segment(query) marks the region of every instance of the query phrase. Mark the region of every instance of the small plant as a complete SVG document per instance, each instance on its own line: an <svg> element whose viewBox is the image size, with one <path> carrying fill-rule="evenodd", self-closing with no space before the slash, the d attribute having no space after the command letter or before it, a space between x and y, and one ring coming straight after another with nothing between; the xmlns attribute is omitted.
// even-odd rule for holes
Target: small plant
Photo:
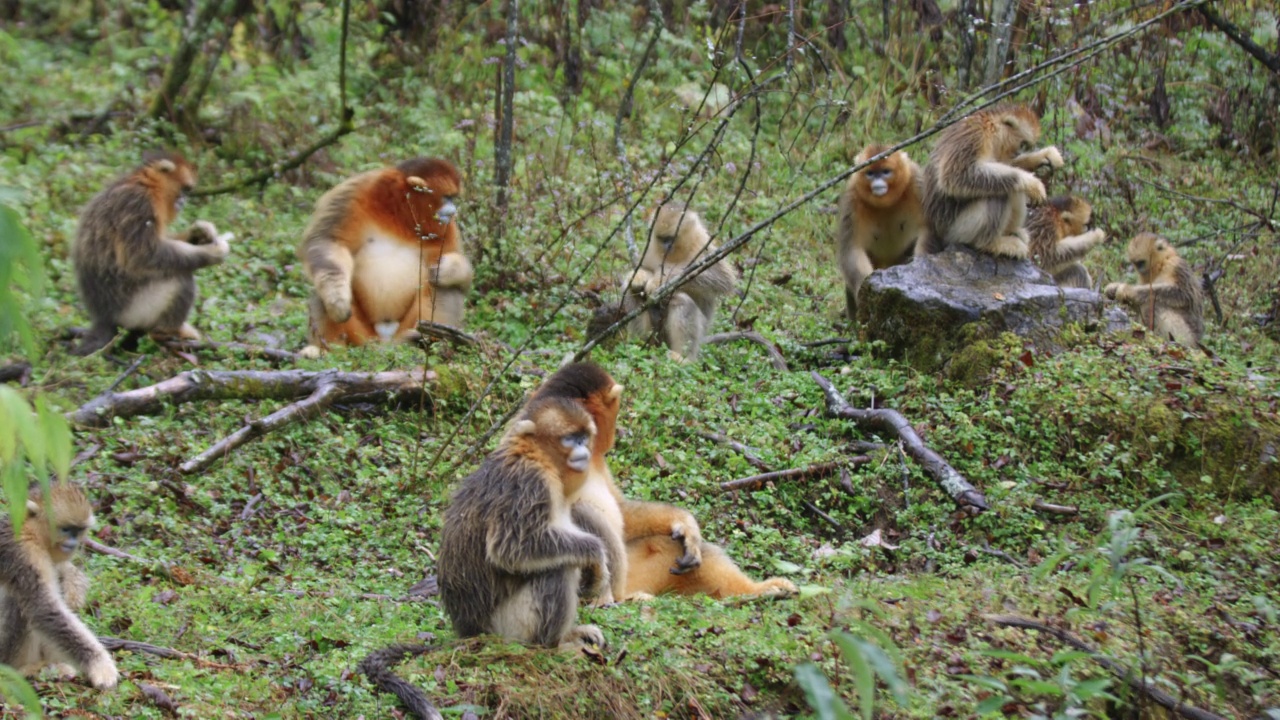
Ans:
<svg viewBox="0 0 1280 720"><path fill-rule="evenodd" d="M821 670L812 662L803 663L795 669L796 680L804 690L808 701L820 720L851 720L860 716L864 720L870 720L874 715L877 679L885 684L899 705L905 705L909 698L908 688L898 671L901 661L896 645L885 632L861 620L851 623L852 633L834 629L827 637L839 648L849 668L858 698L859 713L852 712L831 687ZM879 614L879 609L869 602L859 602L858 606Z"/></svg>

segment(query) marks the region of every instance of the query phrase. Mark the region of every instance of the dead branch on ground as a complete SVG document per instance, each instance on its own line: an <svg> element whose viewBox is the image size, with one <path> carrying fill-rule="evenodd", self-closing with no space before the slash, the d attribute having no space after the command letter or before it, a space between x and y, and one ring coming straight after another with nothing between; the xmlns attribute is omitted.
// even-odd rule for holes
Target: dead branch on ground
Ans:
<svg viewBox="0 0 1280 720"><path fill-rule="evenodd" d="M233 670L240 669L238 665L221 663L204 659L197 655L162 646L158 646L143 642L127 640L105 636L99 636L98 639L106 650L126 650L132 652L148 654L167 659L175 659L188 660L202 667Z"/></svg>
<svg viewBox="0 0 1280 720"><path fill-rule="evenodd" d="M1079 511L1078 507L1072 506L1060 505L1048 503L1041 499L1037 498L1032 504L1032 508L1039 511L1054 514L1071 516L1078 515Z"/></svg>
<svg viewBox="0 0 1280 720"><path fill-rule="evenodd" d="M789 368L784 357L778 347L758 333L749 331L740 331L710 335L705 337L704 344L716 344L740 340L747 340L760 345L766 349L773 367L778 370L788 372Z"/></svg>
<svg viewBox="0 0 1280 720"><path fill-rule="evenodd" d="M861 410L852 407L828 380L814 370L811 375L824 392L828 416L852 420L861 428L875 432L890 433L902 442L905 452L922 465L924 469L961 508L973 514L990 508L984 496L932 449L928 448L909 422L897 411L885 408Z"/></svg>
<svg viewBox="0 0 1280 720"><path fill-rule="evenodd" d="M170 351L186 352L213 351L230 351L242 353L251 358L259 357L274 363L295 363L299 358L299 354L290 351L235 342L195 341L167 341L160 344Z"/></svg>
<svg viewBox="0 0 1280 720"><path fill-rule="evenodd" d="M766 472L770 471L770 467L765 462L759 458L745 445L739 442L733 440L722 434L711 432L695 431L695 435L699 437L731 448L741 454L748 463L760 470Z"/></svg>
<svg viewBox="0 0 1280 720"><path fill-rule="evenodd" d="M856 456L851 458L815 464L807 467L770 472L720 483L721 490L728 491L747 489L755 489L770 481L784 479L822 477L833 473L845 466L851 464L865 464L870 462L870 458L866 456Z"/></svg>
<svg viewBox="0 0 1280 720"><path fill-rule="evenodd" d="M417 326L418 332L423 336L443 340L456 347L467 347L479 345L478 338L452 326L428 321L420 321Z"/></svg>
<svg viewBox="0 0 1280 720"><path fill-rule="evenodd" d="M25 383L26 379L29 378L32 367L30 363L26 361L19 361L0 367L0 382L11 382L16 381L20 384Z"/></svg>
<svg viewBox="0 0 1280 720"><path fill-rule="evenodd" d="M1211 712L1187 705L1155 687L1145 679L1134 676L1130 668L1100 653L1083 641L1065 630L1053 627L1031 619L1012 615L987 615L984 619L999 626L1035 630L1052 636L1070 647L1088 654L1096 662L1132 688L1168 710L1183 718L1190 720L1224 720L1226 719Z"/></svg>
<svg viewBox="0 0 1280 720"><path fill-rule="evenodd" d="M403 400L426 400L422 387L436 380L435 372L419 369L411 371L391 371L376 373L341 372L336 370L316 371L291 370L271 371L187 371L153 385L123 392L106 392L66 415L69 421L83 427L104 427L114 418L157 413L170 405L208 400L294 400L314 395L324 385L337 385L340 393L331 402L391 402Z"/></svg>

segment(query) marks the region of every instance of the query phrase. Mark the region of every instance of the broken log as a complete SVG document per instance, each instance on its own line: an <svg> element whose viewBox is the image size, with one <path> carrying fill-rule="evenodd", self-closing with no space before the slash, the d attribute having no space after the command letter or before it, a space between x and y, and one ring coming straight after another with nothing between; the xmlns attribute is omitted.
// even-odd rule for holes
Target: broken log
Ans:
<svg viewBox="0 0 1280 720"><path fill-rule="evenodd" d="M747 489L755 489L770 481L783 479L821 477L831 474L849 464L863 464L871 462L868 456L856 456L846 459L815 464L807 467L770 472L724 482L720 484L721 490L728 491Z"/></svg>
<svg viewBox="0 0 1280 720"><path fill-rule="evenodd" d="M747 340L764 347L774 368L781 371L788 372L789 368L783 355L777 346L758 333L750 331L733 332L709 335L704 338L703 344L716 344L730 342L738 340Z"/></svg>
<svg viewBox="0 0 1280 720"><path fill-rule="evenodd" d="M984 496L938 454L926 446L909 421L900 413L891 409L857 409L852 407L829 381L814 370L811 375L824 392L828 416L852 420L861 428L875 432L891 434L901 441L905 452L921 464L923 468L962 509L971 514L990 508Z"/></svg>
<svg viewBox="0 0 1280 720"><path fill-rule="evenodd" d="M418 369L413 371L391 371L376 373L342 372L336 370L314 371L292 370L270 371L216 371L190 370L150 386L122 392L108 392L101 394L67 415L69 421L83 427L104 427L114 418L157 413L169 405L208 400L293 400L314 396L322 386L337 386L339 395L330 402L379 401L385 402L424 398L423 387L436 379L435 372Z"/></svg>

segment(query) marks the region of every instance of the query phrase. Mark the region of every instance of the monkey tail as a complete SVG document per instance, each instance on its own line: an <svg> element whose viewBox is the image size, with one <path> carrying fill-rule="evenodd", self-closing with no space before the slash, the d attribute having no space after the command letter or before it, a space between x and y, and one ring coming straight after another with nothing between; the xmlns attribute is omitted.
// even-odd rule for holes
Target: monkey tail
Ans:
<svg viewBox="0 0 1280 720"><path fill-rule="evenodd" d="M435 646L415 644L396 644L373 652L360 662L357 669L366 675L379 690L395 695L409 711L422 720L443 720L442 715L421 690L394 674L390 668L409 656L422 654L435 649Z"/></svg>

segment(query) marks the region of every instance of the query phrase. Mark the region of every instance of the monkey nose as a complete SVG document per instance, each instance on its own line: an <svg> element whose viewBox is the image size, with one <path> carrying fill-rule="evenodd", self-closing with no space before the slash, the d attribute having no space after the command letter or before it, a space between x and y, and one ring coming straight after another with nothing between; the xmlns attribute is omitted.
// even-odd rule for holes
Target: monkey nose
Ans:
<svg viewBox="0 0 1280 720"><path fill-rule="evenodd" d="M871 184L871 190L872 194L878 197L887 193L888 188L887 184L884 180L876 179Z"/></svg>
<svg viewBox="0 0 1280 720"><path fill-rule="evenodd" d="M78 540L74 538L69 538L60 543L60 547L62 551L69 554L74 552L78 545Z"/></svg>
<svg viewBox="0 0 1280 720"><path fill-rule="evenodd" d="M457 212L456 206L452 202L447 201L437 210L436 217L442 224L448 224Z"/></svg>
<svg viewBox="0 0 1280 720"><path fill-rule="evenodd" d="M588 468L590 457L590 451L584 446L577 446L571 453L566 463L570 469L580 472L584 471Z"/></svg>

